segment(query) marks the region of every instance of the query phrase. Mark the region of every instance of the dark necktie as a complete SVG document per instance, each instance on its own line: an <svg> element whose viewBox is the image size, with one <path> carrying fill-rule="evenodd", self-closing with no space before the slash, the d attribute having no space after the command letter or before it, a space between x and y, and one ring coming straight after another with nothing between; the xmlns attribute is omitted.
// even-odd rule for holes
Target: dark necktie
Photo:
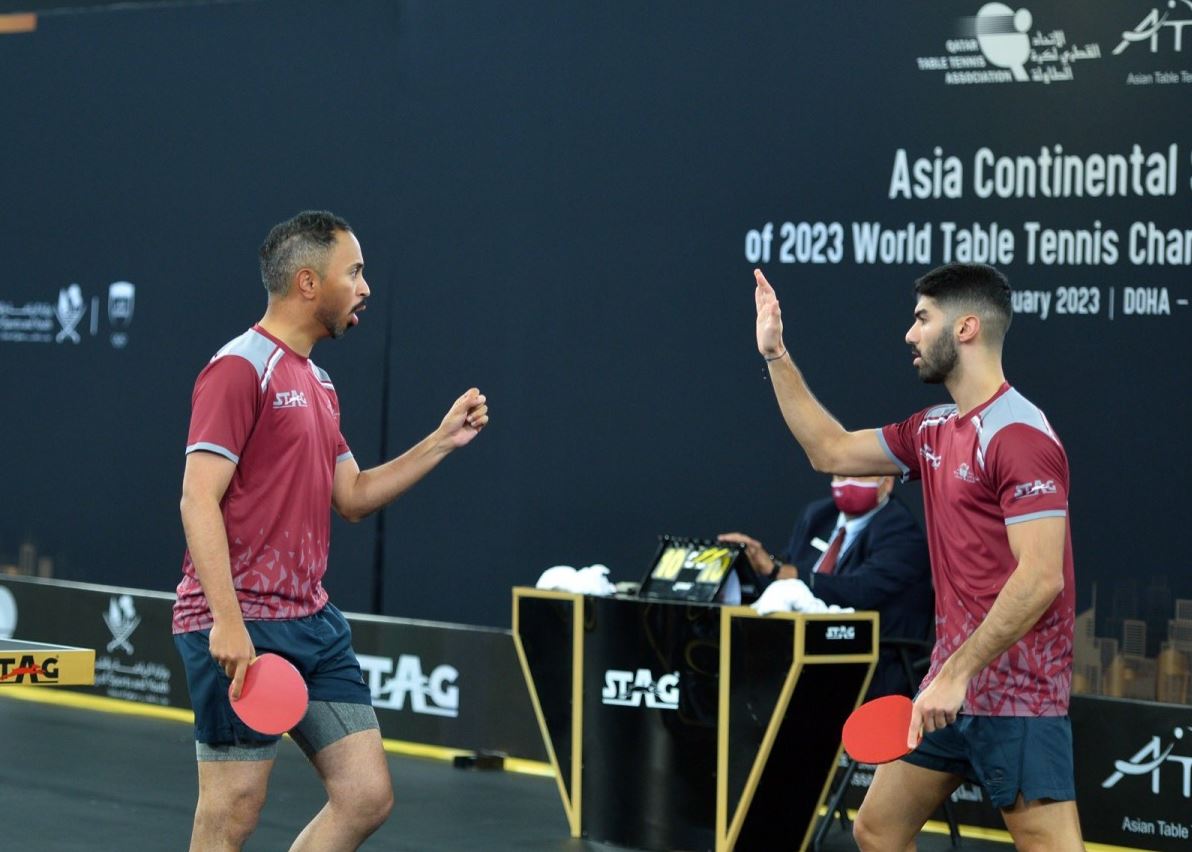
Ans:
<svg viewBox="0 0 1192 852"><path fill-rule="evenodd" d="M816 573L827 574L832 574L836 566L837 561L842 548L845 535L845 527L841 526L838 530L816 569Z"/></svg>

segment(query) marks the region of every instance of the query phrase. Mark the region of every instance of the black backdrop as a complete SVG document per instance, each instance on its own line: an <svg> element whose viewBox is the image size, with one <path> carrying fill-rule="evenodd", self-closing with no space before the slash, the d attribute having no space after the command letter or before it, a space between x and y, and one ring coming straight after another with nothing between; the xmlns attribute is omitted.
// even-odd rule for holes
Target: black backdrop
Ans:
<svg viewBox="0 0 1192 852"><path fill-rule="evenodd" d="M803 503L826 492L783 427L753 343L752 265L765 267L783 300L788 341L820 397L847 426L880 425L944 397L915 380L902 337L911 319L911 280L943 259L941 222L996 224L1016 235L1015 260L1002 264L1016 287L1050 293L1049 316L1018 315L1007 345L1008 378L1047 412L1066 445L1073 469L1072 516L1081 607L1093 590L1166 581L1174 595L1192 596L1181 516L1188 508L1188 263L1133 262L1128 253L1130 223L1153 221L1162 229L1192 229L1192 82L1192 37L1176 52L1172 26L1114 53L1152 4L1032 2L1028 81L958 83L924 58L990 66L997 49L958 41L981 3L617 4L263 1L47 12L35 32L0 36L0 144L2 148L0 338L0 564L19 560L23 543L52 558L56 575L161 590L176 584L183 542L176 512L191 384L206 358L263 312L254 253L269 226L304 207L327 207L351 220L362 241L374 298L358 329L313 353L338 384L348 439L363 467L420 439L461 391L476 383L490 396L493 426L383 516L334 529L328 588L343 609L371 610L373 564L384 563L383 613L468 623L508 625L510 585L532 582L549 565L607 563L615 579L638 579L662 532L699 536L739 528L778 548ZM1109 197L978 198L974 162L979 148L1001 156L1129 154L1136 143L1144 154L1176 152L1174 191ZM1026 261L1027 221L1049 228L1118 231L1116 263ZM927 261L857 263L852 223L933 226ZM960 198L891 197L896 151L933 161L936 146L961 164ZM835 263L781 262L782 223L840 223L842 258ZM118 328L107 303L110 283L136 285L132 323ZM85 309L70 340L54 310L76 282ZM1142 288L1160 315L1123 314L1125 288ZM1096 287L1096 314L1057 314L1059 297L1088 310ZM767 222L773 236L768 260L751 255Z"/></svg>

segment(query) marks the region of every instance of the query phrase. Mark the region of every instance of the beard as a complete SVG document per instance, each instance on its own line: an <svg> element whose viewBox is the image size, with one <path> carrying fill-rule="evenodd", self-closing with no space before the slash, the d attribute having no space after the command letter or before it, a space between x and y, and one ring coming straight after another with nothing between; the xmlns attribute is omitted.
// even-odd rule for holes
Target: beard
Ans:
<svg viewBox="0 0 1192 852"><path fill-rule="evenodd" d="M942 335L927 350L919 353L920 359L918 370L919 377L924 383L933 384L943 383L951 374L955 368L958 360L958 350L954 339L949 335Z"/></svg>
<svg viewBox="0 0 1192 852"><path fill-rule="evenodd" d="M340 318L333 312L324 308L321 308L316 311L316 318L324 327L331 338L337 339L343 336L350 324L347 318Z"/></svg>

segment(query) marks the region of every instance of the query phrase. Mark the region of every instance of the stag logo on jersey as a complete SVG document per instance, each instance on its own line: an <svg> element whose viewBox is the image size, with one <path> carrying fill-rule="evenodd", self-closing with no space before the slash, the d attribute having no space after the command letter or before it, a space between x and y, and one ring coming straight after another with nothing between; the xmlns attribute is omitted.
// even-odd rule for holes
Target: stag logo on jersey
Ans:
<svg viewBox="0 0 1192 852"><path fill-rule="evenodd" d="M307 398L304 392L295 390L275 392L274 409L301 407L308 407L308 403Z"/></svg>
<svg viewBox="0 0 1192 852"><path fill-rule="evenodd" d="M1015 486L1014 500L1046 494L1053 494L1057 492L1057 487L1054 480L1048 480L1044 481L1037 479L1032 482L1021 483Z"/></svg>

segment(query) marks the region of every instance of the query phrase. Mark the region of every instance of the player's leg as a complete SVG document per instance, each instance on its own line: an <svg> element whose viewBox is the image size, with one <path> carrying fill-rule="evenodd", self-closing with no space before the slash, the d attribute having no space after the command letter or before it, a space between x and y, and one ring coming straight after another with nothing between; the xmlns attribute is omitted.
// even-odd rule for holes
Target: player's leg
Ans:
<svg viewBox="0 0 1192 852"><path fill-rule="evenodd" d="M1024 800L1021 793L1014 805L1001 811L1007 827L1019 852L1083 852L1084 846L1075 801Z"/></svg>
<svg viewBox="0 0 1192 852"><path fill-rule="evenodd" d="M295 851L354 850L387 819L393 804L392 783L369 690L351 645L351 630L344 616L330 603L321 612L293 624L286 640L301 657L311 697L307 715L290 734L318 771L328 794L328 803L305 828L291 849Z"/></svg>
<svg viewBox="0 0 1192 852"><path fill-rule="evenodd" d="M193 852L234 852L240 850L257 825L266 797L268 779L277 746L252 749L225 748L206 751L208 755L221 754L214 759L203 759L204 747L200 744L200 759L198 765L199 795L195 815L190 848Z"/></svg>
<svg viewBox="0 0 1192 852"><path fill-rule="evenodd" d="M232 711L228 698L229 679L208 651L208 630L175 635L175 644L184 663L191 702L194 709L199 792L190 849L219 852L240 849L255 828L266 797L268 779L277 751L277 737L261 735L245 726Z"/></svg>
<svg viewBox="0 0 1192 852"><path fill-rule="evenodd" d="M1007 827L1020 851L1073 852L1084 848L1076 805L1072 748L1071 727L1067 717L1038 717L1034 718L996 718L983 720L989 732L982 734L984 742L981 752L979 773L989 779L986 783L992 804L1000 808Z"/></svg>
<svg viewBox="0 0 1192 852"><path fill-rule="evenodd" d="M292 852L353 852L385 822L393 805L393 791L387 762L378 729L373 728L354 732L318 750L311 758L327 790L328 802L302 832L291 848ZM339 709L354 707L373 713L371 707L361 708L357 705L340 705Z"/></svg>
<svg viewBox="0 0 1192 852"><path fill-rule="evenodd" d="M915 839L924 824L941 804L964 781L960 775L924 768L901 760L878 767L853 826L854 839L863 852L898 852L915 848Z"/></svg>

